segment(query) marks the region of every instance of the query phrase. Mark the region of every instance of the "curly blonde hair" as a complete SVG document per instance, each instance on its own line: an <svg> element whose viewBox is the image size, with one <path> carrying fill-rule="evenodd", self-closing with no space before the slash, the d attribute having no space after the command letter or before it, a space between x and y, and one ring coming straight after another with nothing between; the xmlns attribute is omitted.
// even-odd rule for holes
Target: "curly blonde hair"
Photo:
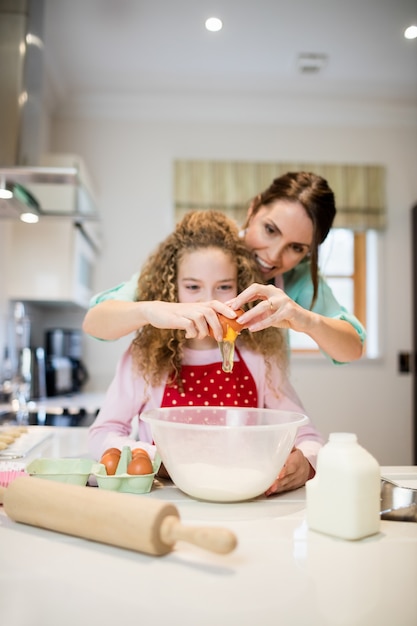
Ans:
<svg viewBox="0 0 417 626"><path fill-rule="evenodd" d="M157 300L169 302L178 302L177 279L179 263L185 254L203 248L218 248L230 256L231 261L237 265L237 288L238 294L254 282L263 282L252 254L247 248L239 234L237 225L221 212L210 210L188 212L173 231L156 249L146 262L139 276L136 294L136 301L146 301ZM158 329L149 324L138 330L132 345L132 356L135 367L139 370L149 385L160 385L167 375L170 384L179 383L185 338L185 331L174 329ZM237 343L263 355L268 363L273 360L285 369L287 349L282 330L271 327L251 334L246 328L240 333ZM256 303L249 303L246 308L252 308Z"/></svg>

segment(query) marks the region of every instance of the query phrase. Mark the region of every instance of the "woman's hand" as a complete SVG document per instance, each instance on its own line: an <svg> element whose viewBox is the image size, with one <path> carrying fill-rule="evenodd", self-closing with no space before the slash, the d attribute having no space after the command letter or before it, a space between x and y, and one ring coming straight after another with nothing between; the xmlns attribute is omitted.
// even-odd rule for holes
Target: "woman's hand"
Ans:
<svg viewBox="0 0 417 626"><path fill-rule="evenodd" d="M237 296L226 303L235 310L242 307L245 303L260 300L261 301L239 318L239 322L253 332L259 331L271 326L303 332L316 342L320 349L337 362L348 362L361 358L363 351L363 346L359 334L351 324L343 319L327 317L306 309L295 302L282 290L272 285L265 285L254 283Z"/></svg>
<svg viewBox="0 0 417 626"><path fill-rule="evenodd" d="M311 313L296 303L286 295L284 291L272 285L265 285L254 283L234 298L226 303L235 310L242 307L246 303L258 300L263 300L239 318L239 322L245 325L251 331L257 331L262 330L270 326L274 326L284 328L289 328L301 332L307 332L309 316Z"/></svg>
<svg viewBox="0 0 417 626"><path fill-rule="evenodd" d="M315 474L314 470L307 459L299 449L293 448L285 464L276 480L265 493L266 497L274 494L292 490L302 487Z"/></svg>

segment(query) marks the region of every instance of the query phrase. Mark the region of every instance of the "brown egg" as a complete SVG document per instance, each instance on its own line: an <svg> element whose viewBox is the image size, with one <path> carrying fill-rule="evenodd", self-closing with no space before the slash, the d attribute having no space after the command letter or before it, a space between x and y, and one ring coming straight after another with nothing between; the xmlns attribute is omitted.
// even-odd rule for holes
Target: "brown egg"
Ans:
<svg viewBox="0 0 417 626"><path fill-rule="evenodd" d="M116 450L116 452L112 452L110 448L110 451L104 453L100 460L100 464L101 463L105 466L107 475L113 475L116 473L117 467L119 463L121 454L120 450Z"/></svg>
<svg viewBox="0 0 417 626"><path fill-rule="evenodd" d="M233 319L228 318L222 314L217 313L218 318L221 324L223 331L223 340L234 341L238 335L244 327L236 321L245 311L241 309L239 309L236 311L237 317ZM214 336L211 327L209 331L210 336Z"/></svg>
<svg viewBox="0 0 417 626"><path fill-rule="evenodd" d="M150 459L149 454L145 449L141 448L134 448L136 449L132 449L131 454L132 452L132 459L139 455L144 456L145 456Z"/></svg>
<svg viewBox="0 0 417 626"><path fill-rule="evenodd" d="M107 454L121 454L121 450L117 448L113 447L111 448L109 448L104 451L102 456L106 455Z"/></svg>
<svg viewBox="0 0 417 626"><path fill-rule="evenodd" d="M147 457L144 455L138 454L140 455L136 455L128 465L127 469L127 473L133 475L144 475L153 473L153 466L149 456Z"/></svg>

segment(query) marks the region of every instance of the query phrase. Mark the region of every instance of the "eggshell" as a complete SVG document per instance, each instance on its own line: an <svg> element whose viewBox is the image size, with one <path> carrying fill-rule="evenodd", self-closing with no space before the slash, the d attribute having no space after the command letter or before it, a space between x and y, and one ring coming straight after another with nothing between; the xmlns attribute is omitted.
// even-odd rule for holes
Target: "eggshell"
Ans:
<svg viewBox="0 0 417 626"><path fill-rule="evenodd" d="M237 317L232 319L225 316L223 314L217 313L218 318L221 324L223 331L223 339L229 341L234 341L244 327L236 321L245 311L241 309L239 309L236 311ZM211 327L209 331L210 336L214 336Z"/></svg>

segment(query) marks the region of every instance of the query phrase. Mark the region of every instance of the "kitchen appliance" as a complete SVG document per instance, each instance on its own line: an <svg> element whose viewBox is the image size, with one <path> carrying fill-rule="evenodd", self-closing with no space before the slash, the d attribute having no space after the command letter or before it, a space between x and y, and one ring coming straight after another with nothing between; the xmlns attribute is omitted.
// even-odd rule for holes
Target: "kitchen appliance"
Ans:
<svg viewBox="0 0 417 626"><path fill-rule="evenodd" d="M73 155L43 155L45 121L44 116L47 90L45 81L44 34L46 8L44 0L0 0L0 98L1 106L0 127L0 219L28 221L27 213L35 223L39 217L44 218L56 215L61 219L65 216L75 224L83 225L86 219L90 222L87 228L93 232L91 238L99 236L95 223L99 217L95 204L94 194L82 159Z"/></svg>
<svg viewBox="0 0 417 626"><path fill-rule="evenodd" d="M81 331L77 329L70 329L54 328L46 331L45 339L46 343L46 380L47 396L63 395L80 392L83 386L87 381L89 376L86 368L81 358L82 354L82 348Z"/></svg>
<svg viewBox="0 0 417 626"><path fill-rule="evenodd" d="M45 351L43 347L39 346L30 348L28 356L29 358L30 380L29 395L30 399L40 399L46 397L46 366Z"/></svg>
<svg viewBox="0 0 417 626"><path fill-rule="evenodd" d="M32 399L37 399L46 397L46 372L45 351L42 346L31 347L31 322L25 310L24 302L15 302L13 309L13 314L8 321L8 339L4 352L2 378L0 388L0 399L7 403L11 402L16 405L16 400L23 404Z"/></svg>

